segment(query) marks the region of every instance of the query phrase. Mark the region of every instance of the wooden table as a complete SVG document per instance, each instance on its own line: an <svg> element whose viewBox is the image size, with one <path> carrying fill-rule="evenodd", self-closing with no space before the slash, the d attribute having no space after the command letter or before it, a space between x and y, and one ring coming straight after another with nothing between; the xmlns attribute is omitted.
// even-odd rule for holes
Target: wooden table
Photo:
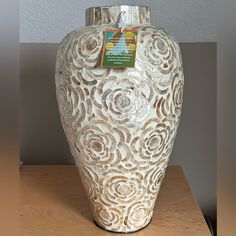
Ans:
<svg viewBox="0 0 236 236"><path fill-rule="evenodd" d="M21 170L21 207L20 211L21 227L21 236L94 236L125 235L110 233L99 228L94 224L86 196L79 176L75 167L70 165L53 166L23 166ZM198 205L194 199L180 166L169 166L158 197L156 204L152 221L147 227L130 235L145 236L210 236L210 233Z"/></svg>

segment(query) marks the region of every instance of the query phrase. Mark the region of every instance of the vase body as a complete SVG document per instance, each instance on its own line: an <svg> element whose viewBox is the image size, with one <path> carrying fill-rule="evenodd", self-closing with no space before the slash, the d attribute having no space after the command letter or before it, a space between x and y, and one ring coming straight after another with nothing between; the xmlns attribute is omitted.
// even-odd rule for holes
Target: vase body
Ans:
<svg viewBox="0 0 236 236"><path fill-rule="evenodd" d="M99 7L87 9L87 26L69 33L63 40L58 51L56 66L56 92L61 119L64 130L90 202L95 222L101 227L107 230L117 232L134 232L146 226L151 220L154 206L165 172L173 146L180 118L183 94L184 78L180 50L178 45L171 35L161 28L152 26L150 22L150 11L148 7L134 6L115 6L111 7ZM125 13L125 28L137 30L137 38L135 68L107 68L99 66L103 44L103 32L108 29L118 29L121 22L120 17L120 12Z"/></svg>

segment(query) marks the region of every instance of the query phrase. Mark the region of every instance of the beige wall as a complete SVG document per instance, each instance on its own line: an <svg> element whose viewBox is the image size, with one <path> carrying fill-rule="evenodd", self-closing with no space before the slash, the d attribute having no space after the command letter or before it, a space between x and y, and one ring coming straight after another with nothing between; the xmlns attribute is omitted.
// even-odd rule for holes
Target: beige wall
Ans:
<svg viewBox="0 0 236 236"><path fill-rule="evenodd" d="M184 101L181 122L172 155L170 164L177 164L182 166L193 191L204 213L215 215L216 199L216 90L216 43L182 43L181 47L184 65L185 75L185 82ZM73 163L61 125L55 96L54 75L55 56L58 44L21 44L20 67L20 81L21 103L20 109L21 115L21 158L25 164L65 164Z"/></svg>

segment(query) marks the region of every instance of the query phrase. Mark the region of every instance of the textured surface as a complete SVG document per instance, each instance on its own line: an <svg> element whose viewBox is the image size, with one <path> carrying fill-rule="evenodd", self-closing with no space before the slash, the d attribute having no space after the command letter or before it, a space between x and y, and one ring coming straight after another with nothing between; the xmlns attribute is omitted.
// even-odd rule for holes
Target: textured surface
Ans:
<svg viewBox="0 0 236 236"><path fill-rule="evenodd" d="M93 0L73 0L69 1L59 0L20 0L20 41L29 43L33 42L38 43L53 43L61 41L65 34L77 28L85 25L85 9L94 6L103 5L107 6L117 4L146 5L150 7L152 12L152 24L160 26L172 33L179 42L195 42L216 41L215 19L216 9L214 0L181 0L177 1L173 0L162 0L158 1L148 0L128 0L121 0L117 1L109 0L103 0L99 1Z"/></svg>
<svg viewBox="0 0 236 236"><path fill-rule="evenodd" d="M135 6L121 5L117 5L119 6L114 6L104 7L106 6L98 7L91 7L86 10L86 25L91 25L112 24L116 24L118 19L122 18L126 20L122 23L129 22L129 24L136 24L149 23L150 25L150 14L151 10L149 7L145 6ZM120 13L123 12L122 14L126 12L128 12L129 13L122 16Z"/></svg>
<svg viewBox="0 0 236 236"><path fill-rule="evenodd" d="M185 88L184 101L181 120L174 147L170 159L170 164L177 164L182 166L194 193L204 214L208 214L214 216L216 203L216 98L216 43L184 43L180 45L184 64L185 82ZM21 44L20 70L21 114L21 157L25 164L70 164L74 163L69 151L68 145L62 129L56 101L54 75L56 55L58 44Z"/></svg>
<svg viewBox="0 0 236 236"><path fill-rule="evenodd" d="M79 176L74 166L23 166L21 170L20 186L21 190L21 206L20 210L21 232L21 236L52 236L56 235L61 236L75 236L114 235L114 233L109 233L99 228L93 223L93 219L86 195ZM182 171L180 167L174 166L169 166L154 210L153 218L148 227L132 235L143 236L152 236L156 235L171 236L211 236L200 210L193 197Z"/></svg>
<svg viewBox="0 0 236 236"><path fill-rule="evenodd" d="M175 40L161 28L150 26L149 21L148 9L132 7L112 7L102 10L96 7L96 11L91 11L97 21L95 26L90 26L74 31L66 36L59 49L56 66L56 88L58 104L62 122L71 150L83 180L90 202L96 222L102 227L108 230L118 232L133 232L147 225L151 219L156 198L161 185L173 146L180 118L182 104L184 79L183 74L182 60L179 47ZM137 37L133 34L131 39L137 43L136 59L134 68L102 68L98 66L103 44L103 31L107 29L116 29L116 25L121 23L124 16L127 28L138 31ZM114 33L122 38L124 34ZM109 25L103 24L111 21ZM139 24L141 18L143 24Z"/></svg>

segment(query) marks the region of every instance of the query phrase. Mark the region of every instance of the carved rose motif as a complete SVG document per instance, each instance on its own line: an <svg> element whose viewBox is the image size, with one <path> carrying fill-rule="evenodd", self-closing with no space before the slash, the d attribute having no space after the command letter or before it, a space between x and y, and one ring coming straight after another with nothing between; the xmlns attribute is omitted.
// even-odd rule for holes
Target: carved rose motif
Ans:
<svg viewBox="0 0 236 236"><path fill-rule="evenodd" d="M109 205L119 205L119 206L123 205L125 206L140 199L145 193L146 192L144 183L140 180L144 178L143 177L140 173L136 172L132 173L129 177L124 175L121 171L117 171L115 168L112 172L111 169L108 174L106 176L100 183L103 187L102 195L101 196L104 202L105 202Z"/></svg>
<svg viewBox="0 0 236 236"><path fill-rule="evenodd" d="M143 227L147 225L150 221L152 216L152 207L151 201L149 201L143 200L145 201L140 201L136 202L129 207L127 214L126 218L125 216L125 221L128 227L132 228L134 225L139 227Z"/></svg>
<svg viewBox="0 0 236 236"><path fill-rule="evenodd" d="M172 72L176 65L176 61L175 60L177 51L176 49L177 45L174 44L174 43L169 37L164 30L159 28L159 29L152 27L144 27L144 31L141 33L140 40L143 45L143 51L141 52L143 56L142 57L145 61L145 67L151 72L159 72L162 74L168 74Z"/></svg>
<svg viewBox="0 0 236 236"><path fill-rule="evenodd" d="M94 28L87 28L89 29L85 29L78 32L71 43L71 47L72 47L70 51L71 55L71 59L75 67L90 69L93 69L97 65L100 55L102 47L103 38L103 34L98 31Z"/></svg>
<svg viewBox="0 0 236 236"><path fill-rule="evenodd" d="M120 217L121 213L121 212L119 209L110 207L108 208L101 204L96 204L95 206L94 213L94 217L96 222L102 227L108 227L115 231L119 229L122 222L121 223L122 218Z"/></svg>
<svg viewBox="0 0 236 236"><path fill-rule="evenodd" d="M147 192L151 195L153 195L149 197L152 199L153 198L155 199L159 190L163 179L165 174L165 170L164 172L166 166L165 159L160 159L159 163L158 163L157 167L155 167L149 170L145 177L148 181L149 184L147 188Z"/></svg>
<svg viewBox="0 0 236 236"><path fill-rule="evenodd" d="M117 124L122 124L128 127L136 126L136 125L145 121L150 111L151 104L146 96L142 92L138 86L132 80L124 78L120 80L115 77L102 81L92 92L92 99L94 103L98 108L102 108L102 112L103 116L111 119L111 121Z"/></svg>
<svg viewBox="0 0 236 236"><path fill-rule="evenodd" d="M184 79L182 70L179 70L181 71L175 73L173 77L172 88L172 101L174 108L174 112L178 115L180 115L182 106L183 98L183 97Z"/></svg>
<svg viewBox="0 0 236 236"><path fill-rule="evenodd" d="M145 124L143 132L141 133L139 137L135 137L132 141L131 146L132 144L132 149L135 154L133 157L135 162L140 163L140 165L145 164L143 165L157 164L160 159L160 158L165 157L169 154L172 148L173 142L174 141L173 136L173 132L171 122L168 120L158 121L160 120L152 119L154 120L150 120Z"/></svg>
<svg viewBox="0 0 236 236"><path fill-rule="evenodd" d="M77 142L76 143L78 148L81 152L81 153L83 160L91 165L100 164L105 164L113 162L114 158L114 153L116 146L116 141L114 137L111 133L101 131L103 130L98 127L94 126L85 126L78 134Z"/></svg>
<svg viewBox="0 0 236 236"><path fill-rule="evenodd" d="M86 189L87 193L90 197L90 202L96 201L98 197L99 191L98 181L99 179L96 173L91 170L92 169L86 166L81 166L80 164L80 170L79 170L84 187Z"/></svg>
<svg viewBox="0 0 236 236"><path fill-rule="evenodd" d="M58 92L58 96L60 99L59 108L60 112L64 114L63 119L67 124L71 124L75 122L81 123L85 118L86 115L85 112L86 111L85 106L83 102L84 100L84 94L83 90L79 87L75 88L66 83L63 85L62 83L59 87Z"/></svg>

